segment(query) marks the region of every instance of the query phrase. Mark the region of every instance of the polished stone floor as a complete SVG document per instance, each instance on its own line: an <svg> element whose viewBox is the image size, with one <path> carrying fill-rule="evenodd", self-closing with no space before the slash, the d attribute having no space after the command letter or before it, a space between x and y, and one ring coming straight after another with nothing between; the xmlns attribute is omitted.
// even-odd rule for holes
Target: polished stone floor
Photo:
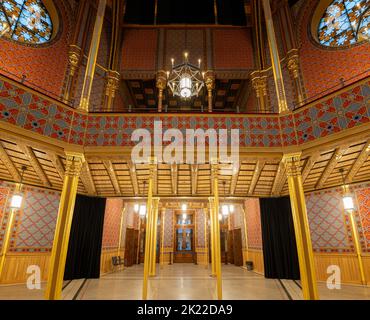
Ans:
<svg viewBox="0 0 370 320"><path fill-rule="evenodd" d="M211 300L216 299L216 280L209 276L209 270L204 267L191 264L174 264L158 269L158 276L149 280L149 299L158 300ZM267 279L255 273L230 265L224 265L222 269L223 283L223 299L248 300L302 300L302 295L299 282L288 280L277 280ZM141 300L143 270L143 266L139 265L102 276L101 279L77 280L64 283L63 299L68 300ZM343 285L341 290L330 290L322 283L318 283L320 298L324 300L359 299L370 300L370 287ZM23 285L0 286L0 300L13 299L43 299L45 283L40 290L29 290Z"/></svg>

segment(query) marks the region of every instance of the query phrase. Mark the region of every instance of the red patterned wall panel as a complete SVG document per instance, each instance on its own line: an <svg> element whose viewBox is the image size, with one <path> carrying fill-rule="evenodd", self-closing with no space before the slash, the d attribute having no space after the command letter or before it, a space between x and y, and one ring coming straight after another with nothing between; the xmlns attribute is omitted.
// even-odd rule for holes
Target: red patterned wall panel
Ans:
<svg viewBox="0 0 370 320"><path fill-rule="evenodd" d="M9 250L12 252L51 252L53 240L54 238L55 228L60 198L60 192L45 190L33 187L23 187L24 198L21 210L16 212L15 219L10 240L10 245ZM0 242L1 244L10 212L9 203L9 199L13 192L15 185L11 183L0 181L0 210L3 214L2 224L0 232ZM4 202L7 192L9 197L7 203Z"/></svg>
<svg viewBox="0 0 370 320"><path fill-rule="evenodd" d="M105 212L104 223L103 236L103 240L102 245L103 249L108 249L117 248L119 243L119 236L121 220L121 216L123 208L123 201L120 199L107 199Z"/></svg>
<svg viewBox="0 0 370 320"><path fill-rule="evenodd" d="M249 198L245 200L245 210L247 225L248 247L250 249L262 250L262 236L261 225L260 208L259 199L253 198Z"/></svg>
<svg viewBox="0 0 370 320"><path fill-rule="evenodd" d="M122 56L122 70L151 70L155 71L156 67L157 34L157 31L153 29L127 29L124 34Z"/></svg>
<svg viewBox="0 0 370 320"><path fill-rule="evenodd" d="M54 94L59 96L62 90L68 58L68 47L70 39L70 32L71 27L70 23L71 11L68 4L63 1L53 1L60 14L61 24L61 31L50 45L46 45L38 47L28 46L11 41L0 39L0 63L1 73L5 74L12 77L9 72L20 78L24 75L29 85L39 87Z"/></svg>
<svg viewBox="0 0 370 320"><path fill-rule="evenodd" d="M305 6L300 13L303 15L296 18L300 21L299 36L301 43L300 54L302 71L306 90L308 97L321 96L323 91L327 90L336 85L336 90L340 85L340 78L348 79L366 71L369 75L370 63L369 55L370 49L370 44L366 43L347 49L329 49L314 43L309 34L310 30L312 14L316 7L318 0L305 1ZM359 80L355 78L351 82ZM365 75L360 76L365 78Z"/></svg>
<svg viewBox="0 0 370 320"><path fill-rule="evenodd" d="M173 226L174 228L173 221L174 217L173 214L173 210L169 209L166 209L165 213L165 217L164 242L164 246L167 248L173 248L174 244L173 245L174 238L174 234L173 236L174 231Z"/></svg>
<svg viewBox="0 0 370 320"><path fill-rule="evenodd" d="M349 252L354 251L348 237L350 234L350 228L346 224L346 218L342 203L342 195L335 190L327 190L329 191L316 192L306 195L306 202L311 234L311 238L314 251L321 252Z"/></svg>
<svg viewBox="0 0 370 320"><path fill-rule="evenodd" d="M0 250L2 247L3 238L6 226L3 220L6 214L6 207L8 199L9 194L9 190L10 191L8 187L4 186L5 187L0 187Z"/></svg>
<svg viewBox="0 0 370 320"><path fill-rule="evenodd" d="M196 210L195 218L196 220L196 241L197 239L196 247L200 248L204 248L206 247L205 244L205 215L203 209L198 209L200 210Z"/></svg>
<svg viewBox="0 0 370 320"><path fill-rule="evenodd" d="M245 29L235 29L231 30L223 29L218 29L213 31L214 60L214 68L223 70L234 69L253 69L254 66L252 40L250 31Z"/></svg>
<svg viewBox="0 0 370 320"><path fill-rule="evenodd" d="M356 191L357 200L358 204L358 210L362 227L364 238L364 248L365 246L367 252L370 252L370 188L365 188Z"/></svg>

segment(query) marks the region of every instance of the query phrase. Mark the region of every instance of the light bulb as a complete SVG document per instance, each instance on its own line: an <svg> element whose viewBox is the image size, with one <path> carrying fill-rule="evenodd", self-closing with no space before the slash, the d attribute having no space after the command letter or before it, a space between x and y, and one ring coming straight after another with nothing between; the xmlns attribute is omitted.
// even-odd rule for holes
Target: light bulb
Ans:
<svg viewBox="0 0 370 320"><path fill-rule="evenodd" d="M222 215L224 216L228 216L229 214L229 209L228 205L223 205L222 208Z"/></svg>
<svg viewBox="0 0 370 320"><path fill-rule="evenodd" d="M233 205L229 205L229 209L230 213L234 213L235 209L235 206Z"/></svg>
<svg viewBox="0 0 370 320"><path fill-rule="evenodd" d="M142 206L140 206L139 216L140 215L142 217L146 216L146 206L144 205Z"/></svg>
<svg viewBox="0 0 370 320"><path fill-rule="evenodd" d="M182 217L183 217L183 220L186 220L187 216L188 215L184 213Z"/></svg>
<svg viewBox="0 0 370 320"><path fill-rule="evenodd" d="M139 204L135 204L134 207L134 212L137 213L139 212Z"/></svg>
<svg viewBox="0 0 370 320"><path fill-rule="evenodd" d="M12 197L10 207L12 209L20 209L22 205L23 200L23 196L20 194L14 194Z"/></svg>
<svg viewBox="0 0 370 320"><path fill-rule="evenodd" d="M354 210L355 208L353 199L351 195L347 195L343 197L343 201L344 209L347 210Z"/></svg>
<svg viewBox="0 0 370 320"><path fill-rule="evenodd" d="M186 211L187 209L187 205L186 204L182 204L182 211Z"/></svg>

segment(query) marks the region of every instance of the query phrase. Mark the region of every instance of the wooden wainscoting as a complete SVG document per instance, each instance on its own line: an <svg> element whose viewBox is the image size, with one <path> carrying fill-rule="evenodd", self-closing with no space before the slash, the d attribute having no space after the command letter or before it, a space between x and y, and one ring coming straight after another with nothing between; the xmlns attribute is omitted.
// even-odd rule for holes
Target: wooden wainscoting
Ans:
<svg viewBox="0 0 370 320"><path fill-rule="evenodd" d="M327 272L327 268L331 265L336 265L340 267L341 273L341 279L342 283L357 284L361 284L361 281L357 256L354 254L348 254L326 253L314 253L314 257L316 270L316 276L318 281L327 281L329 276ZM370 259L367 258L366 261L368 263L367 268L369 270L370 263ZM366 266L363 267L366 269Z"/></svg>
<svg viewBox="0 0 370 320"><path fill-rule="evenodd" d="M6 256L4 268L3 272L3 276L0 283L3 284L17 284L26 283L28 277L27 270L29 266L35 265L40 267L41 275L41 281L46 281L48 277L48 273L49 261L51 254L49 253L8 253Z"/></svg>
<svg viewBox="0 0 370 320"><path fill-rule="evenodd" d="M365 277L367 282L367 285L370 286L370 254L363 254L363 261L365 273Z"/></svg>
<svg viewBox="0 0 370 320"><path fill-rule="evenodd" d="M162 264L167 265L170 263L170 259L171 259L171 263L173 263L173 248L171 247L166 247L168 248L164 248L163 253L161 250L160 255L160 263L164 263Z"/></svg>
<svg viewBox="0 0 370 320"><path fill-rule="evenodd" d="M100 273L101 275L107 273L113 272L118 270L119 269L123 270L123 266L115 267L113 267L112 261L112 257L117 256L117 249L109 249L105 250L103 249L101 256L101 268ZM120 256L123 260L125 250L121 250L120 252Z"/></svg>
<svg viewBox="0 0 370 320"><path fill-rule="evenodd" d="M249 261L253 261L254 266L254 270L255 272L263 275L264 273L264 265L263 254L262 250L258 250L250 249L248 251L244 249L243 252L243 258L244 264L243 264L245 267L245 263L247 260ZM248 255L248 259L247 258Z"/></svg>
<svg viewBox="0 0 370 320"><path fill-rule="evenodd" d="M198 265L208 265L208 257L207 252L208 254L208 249L206 248L196 248L196 252L197 262Z"/></svg>

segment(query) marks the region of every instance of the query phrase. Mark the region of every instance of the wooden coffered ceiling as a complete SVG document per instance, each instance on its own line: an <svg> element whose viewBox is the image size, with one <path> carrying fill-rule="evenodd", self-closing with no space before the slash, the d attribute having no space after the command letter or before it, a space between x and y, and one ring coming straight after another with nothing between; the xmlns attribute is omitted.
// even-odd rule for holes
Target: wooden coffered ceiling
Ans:
<svg viewBox="0 0 370 320"><path fill-rule="evenodd" d="M342 178L339 169L343 168L348 183L370 181L370 139L310 153L303 153L301 164L305 191L322 189L342 185ZM78 187L78 193L107 197L145 197L149 172L148 165L136 165L131 162L128 157L111 156L107 153L96 155L86 153L87 162L83 168ZM24 184L54 189L61 191L65 168L65 157L61 154L43 148L41 144L37 145L32 145L19 140L15 141L2 136L0 140L0 180L20 182L21 167L25 164L28 168L24 175ZM220 165L219 176L219 190L220 196L236 197L258 196L263 197L283 195L288 194L288 189L285 170L281 162L281 155L269 156L258 155L254 156L246 154L242 159L238 170L233 170ZM190 198L207 197L211 195L212 185L211 164L189 165L177 165L159 164L155 172L154 192L157 196L170 198L183 197Z"/></svg>
<svg viewBox="0 0 370 320"><path fill-rule="evenodd" d="M126 80L121 84L122 96L126 96L126 106L117 106L114 111L117 112L157 112L158 91L156 87L156 83L155 79L143 80L138 79L134 80ZM250 87L247 80L237 79L217 79L214 92L214 112L245 112L246 102L250 93ZM204 89L198 97L193 98L190 100L183 101L177 97L173 97L167 88L164 93L163 105L165 110L172 112L186 111L201 112L208 109L208 96Z"/></svg>

